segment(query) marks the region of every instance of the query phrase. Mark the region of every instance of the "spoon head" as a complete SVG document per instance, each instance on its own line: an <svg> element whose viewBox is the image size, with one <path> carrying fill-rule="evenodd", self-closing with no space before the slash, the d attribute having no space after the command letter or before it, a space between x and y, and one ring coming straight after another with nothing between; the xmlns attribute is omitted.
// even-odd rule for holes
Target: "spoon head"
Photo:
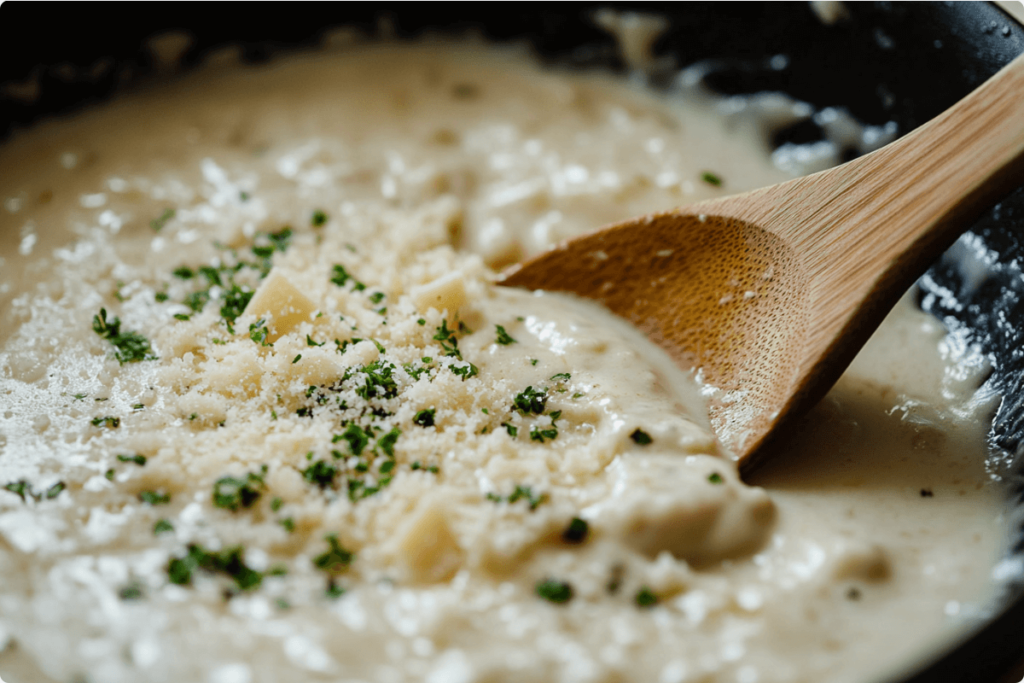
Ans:
<svg viewBox="0 0 1024 683"><path fill-rule="evenodd" d="M579 237L508 270L502 284L526 288L568 292L598 301L633 324L668 353L681 368L698 370L702 382L708 387L710 420L722 444L748 470L756 451L790 405L808 318L808 288L801 265L790 247L773 234L742 221L709 215L670 212L644 217Z"/></svg>

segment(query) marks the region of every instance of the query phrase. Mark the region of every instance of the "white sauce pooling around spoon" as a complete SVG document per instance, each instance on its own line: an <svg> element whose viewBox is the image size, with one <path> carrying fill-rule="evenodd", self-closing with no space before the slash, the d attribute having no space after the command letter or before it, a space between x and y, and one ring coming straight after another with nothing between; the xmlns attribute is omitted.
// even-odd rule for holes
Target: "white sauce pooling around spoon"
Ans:
<svg viewBox="0 0 1024 683"><path fill-rule="evenodd" d="M748 487L718 452L693 384L629 328L582 302L496 288L494 270L570 235L627 217L781 180L756 125L714 116L714 106L646 93L603 76L544 72L520 51L470 45L366 46L250 67L212 68L20 135L0 150L0 167L20 170L0 179L3 248L0 473L17 490L0 491L0 629L16 642L0 655L0 673L9 679L182 680L417 680L856 681L899 666L953 637L978 611L1003 542L999 492L984 471L984 425L991 406L973 395L985 368L942 356L944 330L905 301L826 400L795 431L772 466ZM112 354L128 331L143 334L158 359L120 365ZM121 322L117 334L94 319L102 307ZM588 522L584 543L570 533L573 517Z"/></svg>

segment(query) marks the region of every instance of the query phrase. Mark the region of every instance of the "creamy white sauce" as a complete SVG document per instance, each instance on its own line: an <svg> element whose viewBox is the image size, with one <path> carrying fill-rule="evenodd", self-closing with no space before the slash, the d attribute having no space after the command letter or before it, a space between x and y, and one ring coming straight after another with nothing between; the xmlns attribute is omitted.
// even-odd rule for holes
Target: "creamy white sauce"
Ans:
<svg viewBox="0 0 1024 683"><path fill-rule="evenodd" d="M905 300L830 395L779 445L780 456L748 486L718 452L694 384L635 332L583 302L494 287L495 270L570 235L628 217L781 180L754 117L717 116L718 103L647 93L602 76L545 72L519 51L449 44L371 47L244 67L211 69L19 135L0 151L0 167L20 170L0 178L2 253L0 484L24 479L39 493L61 480L68 488L40 501L0 493L0 673L8 680L169 680L254 681L337 679L405 681L857 681L916 662L971 624L990 592L989 575L1004 545L999 491L985 473L984 425L993 401L975 391L986 367ZM273 253L268 277L245 267L235 280L257 292L230 334L221 317L226 280L198 313L183 303L204 278L177 279L174 268L229 265L252 254L286 224L294 228L287 251ZM167 564L194 542L211 551L244 544L246 566L259 572L284 564L289 573L225 600L231 579L196 569L190 586L170 583ZM91 324L100 307L149 339L157 359L119 365ZM217 478L261 472L265 488L253 506L231 511L212 505ZM356 558L334 579L345 595L325 597L326 575L313 561L329 548L324 535L333 533ZM373 361L394 363L397 398L368 400L357 391ZM377 458L365 474L343 433L346 421L376 426ZM301 474L318 460L348 470L323 488ZM557 605L536 595L546 578L570 583L573 599ZM511 409L526 386L546 391L540 414ZM462 360L446 355L435 336L443 322L455 331ZM590 524L586 543L568 544L561 536L574 516ZM345 479L370 486L394 478L378 494L350 501ZM172 495L168 504L149 505L137 496L149 490ZM400 428L391 458L380 439ZM657 27L635 25L648 46ZM720 188L701 181L706 171L725 179ZM650 593L658 604L639 608L636 596ZM432 425L416 424L421 411L434 409ZM116 458L144 454L145 466ZM159 518L175 528L154 536ZM503 346L496 325L517 341ZM531 491L510 502L517 484Z"/></svg>

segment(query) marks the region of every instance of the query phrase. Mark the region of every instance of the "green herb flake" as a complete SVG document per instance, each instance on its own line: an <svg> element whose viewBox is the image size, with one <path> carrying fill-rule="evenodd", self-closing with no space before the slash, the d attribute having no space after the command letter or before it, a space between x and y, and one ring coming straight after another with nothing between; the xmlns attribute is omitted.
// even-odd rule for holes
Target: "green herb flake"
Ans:
<svg viewBox="0 0 1024 683"><path fill-rule="evenodd" d="M553 427L544 429L535 425L531 427L530 434L530 439L543 444L546 440L553 440L557 438L558 434L557 428Z"/></svg>
<svg viewBox="0 0 1024 683"><path fill-rule="evenodd" d="M355 556L352 552L348 551L341 546L336 535L332 534L325 538L330 547L327 551L314 558L313 563L319 569L333 575L346 571L353 561Z"/></svg>
<svg viewBox="0 0 1024 683"><path fill-rule="evenodd" d="M292 364L296 364L300 359L301 361L302 355L300 354L297 354L294 358L293 357Z"/></svg>
<svg viewBox="0 0 1024 683"><path fill-rule="evenodd" d="M535 366L539 363L538 359L534 358L529 358L531 366Z"/></svg>
<svg viewBox="0 0 1024 683"><path fill-rule="evenodd" d="M426 409L418 411L413 418L414 423L422 427L430 427L435 425L435 418L436 410L432 408L433 409Z"/></svg>
<svg viewBox="0 0 1024 683"><path fill-rule="evenodd" d="M150 505L157 505L168 504L171 500L171 494L164 492L159 492L152 490L146 490L139 493L138 496L139 500Z"/></svg>
<svg viewBox="0 0 1024 683"><path fill-rule="evenodd" d="M326 224L328 220L328 215L324 211L317 209L312 213L311 220L311 226L315 228L319 228Z"/></svg>
<svg viewBox="0 0 1024 683"><path fill-rule="evenodd" d="M643 446L651 444L653 441L652 437L646 432L638 428L630 434L630 438L637 444Z"/></svg>
<svg viewBox="0 0 1024 683"><path fill-rule="evenodd" d="M708 477L708 481L713 484L724 484L724 479L720 473L716 472L712 472Z"/></svg>
<svg viewBox="0 0 1024 683"><path fill-rule="evenodd" d="M270 506L272 511L276 511L280 510L281 506L282 506L283 502L282 498L278 497L274 497L271 502Z"/></svg>
<svg viewBox="0 0 1024 683"><path fill-rule="evenodd" d="M442 325L436 329L433 339L440 342L440 345L444 351L444 356L453 356L460 359L462 358L461 353L458 348L458 341L453 330L450 330L447 326L447 320L442 320Z"/></svg>
<svg viewBox="0 0 1024 683"><path fill-rule="evenodd" d="M150 221L150 228L156 232L159 232L169 221L175 217L176 213L174 209L167 208L159 217Z"/></svg>
<svg viewBox="0 0 1024 683"><path fill-rule="evenodd" d="M265 347L274 345L268 341L269 329L267 328L265 319L261 318L249 326L249 336L251 340Z"/></svg>
<svg viewBox="0 0 1024 683"><path fill-rule="evenodd" d="M354 423L350 423L343 434L333 436L332 443L342 439L348 442L352 454L357 456L361 455L364 449L369 442L370 435L358 425Z"/></svg>
<svg viewBox="0 0 1024 683"><path fill-rule="evenodd" d="M423 318L419 318L416 322L417 322L417 324L421 326L425 326L426 324L426 320Z"/></svg>
<svg viewBox="0 0 1024 683"><path fill-rule="evenodd" d="M378 439L377 444L389 457L394 457L394 447L398 438L402 432L398 427L394 427L386 434Z"/></svg>
<svg viewBox="0 0 1024 683"><path fill-rule="evenodd" d="M167 567L170 582L179 585L190 585L195 572L200 569L210 573L222 573L232 578L240 590L245 591L258 588L262 582L264 574L246 565L244 557L244 548L240 546L231 547L218 552L210 552L196 544L188 545L187 553L184 557L171 559Z"/></svg>
<svg viewBox="0 0 1024 683"><path fill-rule="evenodd" d="M701 179L702 181L708 184L716 187L720 187L723 183L723 181L720 176L708 171L702 172Z"/></svg>
<svg viewBox="0 0 1024 683"><path fill-rule="evenodd" d="M174 527L170 521L162 518L155 523L153 529L153 534L158 535L160 534L174 531Z"/></svg>
<svg viewBox="0 0 1024 683"><path fill-rule="evenodd" d="M274 233L268 233L267 237L279 252L285 252L290 244L290 241L293 235L293 231L289 226L285 226L280 230Z"/></svg>
<svg viewBox="0 0 1024 683"><path fill-rule="evenodd" d="M354 283L354 291L362 291L366 289L365 285L357 280L347 272L343 265L338 264L333 266L333 275L330 279L331 282L339 286L343 286L351 279Z"/></svg>
<svg viewBox="0 0 1024 683"><path fill-rule="evenodd" d="M139 583L133 582L119 589L118 594L119 598L124 601L128 601L141 599L144 596L142 587Z"/></svg>
<svg viewBox="0 0 1024 683"><path fill-rule="evenodd" d="M478 375L479 371L478 367L471 363L466 362L466 365L450 365L449 368L452 373L461 377L464 382L467 379Z"/></svg>
<svg viewBox="0 0 1024 683"><path fill-rule="evenodd" d="M224 303L221 307L220 314L229 324L235 322L243 313L248 304L255 293L232 283L231 289L227 290L224 296Z"/></svg>
<svg viewBox="0 0 1024 683"><path fill-rule="evenodd" d="M497 344L506 346L518 342L508 334L504 327L500 325L495 325L497 334L496 341Z"/></svg>
<svg viewBox="0 0 1024 683"><path fill-rule="evenodd" d="M558 373L550 377L550 380L556 382L566 382L571 380L571 374L564 372L562 373Z"/></svg>
<svg viewBox="0 0 1024 683"><path fill-rule="evenodd" d="M114 478L116 473L114 469L110 467L104 474L105 478L109 481L113 481Z"/></svg>
<svg viewBox="0 0 1024 683"><path fill-rule="evenodd" d="M318 460L301 472L304 479L311 483L318 485L323 489L332 485L334 478L338 472L338 468L326 461Z"/></svg>
<svg viewBox="0 0 1024 683"><path fill-rule="evenodd" d="M585 541L589 533L589 526L586 521L578 517L573 517L568 526L562 533L562 538L566 543L575 544L579 544Z"/></svg>
<svg viewBox="0 0 1024 683"><path fill-rule="evenodd" d="M516 439L518 432L518 428L510 423L505 422L500 424L505 428L509 436Z"/></svg>
<svg viewBox="0 0 1024 683"><path fill-rule="evenodd" d="M537 596L556 604L564 604L570 601L573 596L573 589L569 583L552 579L545 579L537 584L535 588Z"/></svg>
<svg viewBox="0 0 1024 683"><path fill-rule="evenodd" d="M545 390L536 390L531 386L529 386L513 398L512 409L517 411L521 414L526 415L531 413L541 415L546 408L548 397Z"/></svg>
<svg viewBox="0 0 1024 683"><path fill-rule="evenodd" d="M95 417L91 420L91 424L96 427L117 428L120 426L120 418L112 416Z"/></svg>
<svg viewBox="0 0 1024 683"><path fill-rule="evenodd" d="M147 458L142 455L137 454L133 455L117 455L116 457L119 462L132 462L139 466L143 466L147 463Z"/></svg>
<svg viewBox="0 0 1024 683"><path fill-rule="evenodd" d="M214 484L212 496L213 504L217 507L236 511L242 508L251 507L260 497L265 486L262 476L254 473L248 473L243 479L230 476L221 477Z"/></svg>
<svg viewBox="0 0 1024 683"><path fill-rule="evenodd" d="M643 608L647 608L652 607L658 603L658 598L656 594L644 585L636 594L634 599L637 606Z"/></svg>
<svg viewBox="0 0 1024 683"><path fill-rule="evenodd" d="M183 280L191 279L195 277L195 272L193 269L186 266L182 266L177 268L172 272L173 276Z"/></svg>
<svg viewBox="0 0 1024 683"><path fill-rule="evenodd" d="M294 519L290 517L280 519L278 522L287 533L293 533L295 529Z"/></svg>
<svg viewBox="0 0 1024 683"><path fill-rule="evenodd" d="M324 346L325 342L317 342L311 338L311 337L308 333L306 336L307 347L319 347Z"/></svg>
<svg viewBox="0 0 1024 683"><path fill-rule="evenodd" d="M379 304L386 296L384 292L377 291L369 295L369 299L372 304Z"/></svg>
<svg viewBox="0 0 1024 683"><path fill-rule="evenodd" d="M130 331L122 332L120 328L121 322L117 317L108 320L105 308L101 308L100 313L94 316L92 325L93 329L98 335L107 340L115 347L115 356L120 364L158 359L153 353L149 341L141 334Z"/></svg>

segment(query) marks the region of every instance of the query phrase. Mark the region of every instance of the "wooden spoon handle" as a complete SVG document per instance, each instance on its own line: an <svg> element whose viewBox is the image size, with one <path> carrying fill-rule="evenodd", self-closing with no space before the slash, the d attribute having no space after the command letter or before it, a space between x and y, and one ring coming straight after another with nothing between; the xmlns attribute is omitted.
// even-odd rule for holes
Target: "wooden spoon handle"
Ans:
<svg viewBox="0 0 1024 683"><path fill-rule="evenodd" d="M882 149L845 165L769 188L771 199L766 202L764 189L743 195L729 214L776 233L803 255L811 283L829 291L848 289L849 282L867 283L894 270L906 273L907 287L984 209L1024 182L1024 55L1020 56L965 98L938 117ZM850 308L837 301L836 309Z"/></svg>

